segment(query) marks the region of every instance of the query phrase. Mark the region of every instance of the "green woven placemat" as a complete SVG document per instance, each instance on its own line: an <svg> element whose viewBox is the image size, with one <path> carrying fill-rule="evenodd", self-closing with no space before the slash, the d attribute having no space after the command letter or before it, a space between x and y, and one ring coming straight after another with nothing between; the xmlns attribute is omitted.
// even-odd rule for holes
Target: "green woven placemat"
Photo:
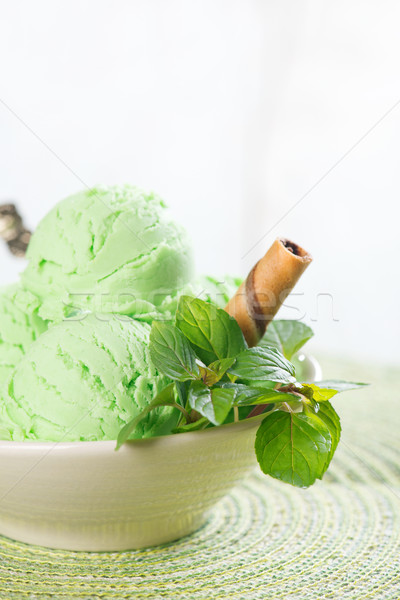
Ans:
<svg viewBox="0 0 400 600"><path fill-rule="evenodd" d="M328 377L367 379L374 383L368 391L348 393L337 399L336 404L342 416L343 438L331 469L324 479L308 490L297 490L256 473L221 502L213 512L207 525L195 534L172 544L147 550L116 553L83 553L58 551L22 544L0 537L0 600L17 599L154 599L163 598L196 600L221 599L349 599L400 600L400 437L399 433L400 379L394 369L367 369L358 366L331 362L323 366Z"/></svg>

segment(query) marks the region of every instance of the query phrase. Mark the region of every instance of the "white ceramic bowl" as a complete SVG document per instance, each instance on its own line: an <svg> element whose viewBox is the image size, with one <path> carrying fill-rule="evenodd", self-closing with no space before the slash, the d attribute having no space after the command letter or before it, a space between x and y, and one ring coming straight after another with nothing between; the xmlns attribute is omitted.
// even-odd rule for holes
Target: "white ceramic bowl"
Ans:
<svg viewBox="0 0 400 600"><path fill-rule="evenodd" d="M262 416L202 431L129 442L115 453L115 441L58 443L44 442L0 442L0 533L16 540L62 549L98 551L132 549L160 544L177 539L194 531L206 521L210 508L255 467L254 438ZM301 363L305 380L320 379L319 364L308 356Z"/></svg>

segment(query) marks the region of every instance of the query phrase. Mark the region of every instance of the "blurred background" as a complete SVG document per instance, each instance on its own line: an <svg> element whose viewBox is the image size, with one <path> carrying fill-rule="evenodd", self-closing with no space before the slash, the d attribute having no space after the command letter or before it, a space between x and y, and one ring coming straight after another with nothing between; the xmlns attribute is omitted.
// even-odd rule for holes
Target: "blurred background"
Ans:
<svg viewBox="0 0 400 600"><path fill-rule="evenodd" d="M300 318L313 327L317 336L310 344L314 351L362 361L399 364L399 297L400 85L398 75L400 5L392 0L335 1L307 0L146 0L82 1L78 2L2 0L0 12L1 77L0 82L0 202L15 200L31 228L59 199L92 184L131 182L162 194L174 214L188 229L194 241L198 271L223 276L226 272L244 276L278 235L288 236L314 254L314 262L279 314L285 318ZM3 243L0 247L1 284L14 280L25 261L11 257Z"/></svg>

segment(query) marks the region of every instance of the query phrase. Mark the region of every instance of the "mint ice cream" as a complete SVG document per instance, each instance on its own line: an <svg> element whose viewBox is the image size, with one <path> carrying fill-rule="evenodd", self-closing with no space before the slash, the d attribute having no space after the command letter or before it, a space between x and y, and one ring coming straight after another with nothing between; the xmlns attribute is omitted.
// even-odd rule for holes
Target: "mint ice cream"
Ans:
<svg viewBox="0 0 400 600"><path fill-rule="evenodd" d="M55 441L74 441L115 440L121 428L141 411L168 382L165 378L158 375L149 357L148 346L150 325L122 316L90 314L79 320L69 319L52 327L32 344L9 378L0 409L0 437L4 439ZM133 433L132 438L142 438L170 433L177 422L177 411L169 407L163 407L153 411L137 427Z"/></svg>
<svg viewBox="0 0 400 600"><path fill-rule="evenodd" d="M154 319L173 320L180 297L185 294L198 297L224 307L241 282L227 276L220 280L207 276L194 278L191 247L185 230L170 219L163 201L157 195L145 193L134 186L92 188L64 199L46 215L31 238L27 253L28 265L22 275L22 283L5 289L0 295L0 439L54 441L115 440L122 427L138 415L168 382L156 372L148 351L150 324ZM133 439L172 433L180 412L170 407L163 407L150 412L132 434Z"/></svg>
<svg viewBox="0 0 400 600"><path fill-rule="evenodd" d="M38 315L39 301L33 294L23 288L18 284L14 284L0 289L0 388L31 345L37 338L42 333L47 329L47 325Z"/></svg>
<svg viewBox="0 0 400 600"><path fill-rule="evenodd" d="M22 281L41 301L40 316L46 319L56 321L79 311L112 312L137 316L148 314L151 319L166 298L173 295L193 278L192 252L186 233L182 227L169 219L164 203L158 196L146 193L135 187L127 186L99 187L83 191L65 199L55 206L40 223L29 244L27 255L29 264L22 276Z"/></svg>

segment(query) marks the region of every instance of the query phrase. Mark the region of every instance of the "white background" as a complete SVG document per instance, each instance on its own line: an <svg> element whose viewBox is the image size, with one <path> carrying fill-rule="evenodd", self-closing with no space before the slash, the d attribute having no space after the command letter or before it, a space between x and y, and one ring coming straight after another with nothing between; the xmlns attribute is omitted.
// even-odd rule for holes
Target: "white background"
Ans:
<svg viewBox="0 0 400 600"><path fill-rule="evenodd" d="M16 199L31 228L60 198L91 184L132 182L160 193L193 236L199 271L223 275L226 271L244 276L277 235L286 235L306 247L315 259L281 316L304 318L317 332L313 350L371 361L399 362L400 149L399 4L393 0L336 0L219 0L49 1L26 2L2 0L0 14L0 201ZM2 245L0 252L2 282L12 281L23 263L11 258Z"/></svg>

